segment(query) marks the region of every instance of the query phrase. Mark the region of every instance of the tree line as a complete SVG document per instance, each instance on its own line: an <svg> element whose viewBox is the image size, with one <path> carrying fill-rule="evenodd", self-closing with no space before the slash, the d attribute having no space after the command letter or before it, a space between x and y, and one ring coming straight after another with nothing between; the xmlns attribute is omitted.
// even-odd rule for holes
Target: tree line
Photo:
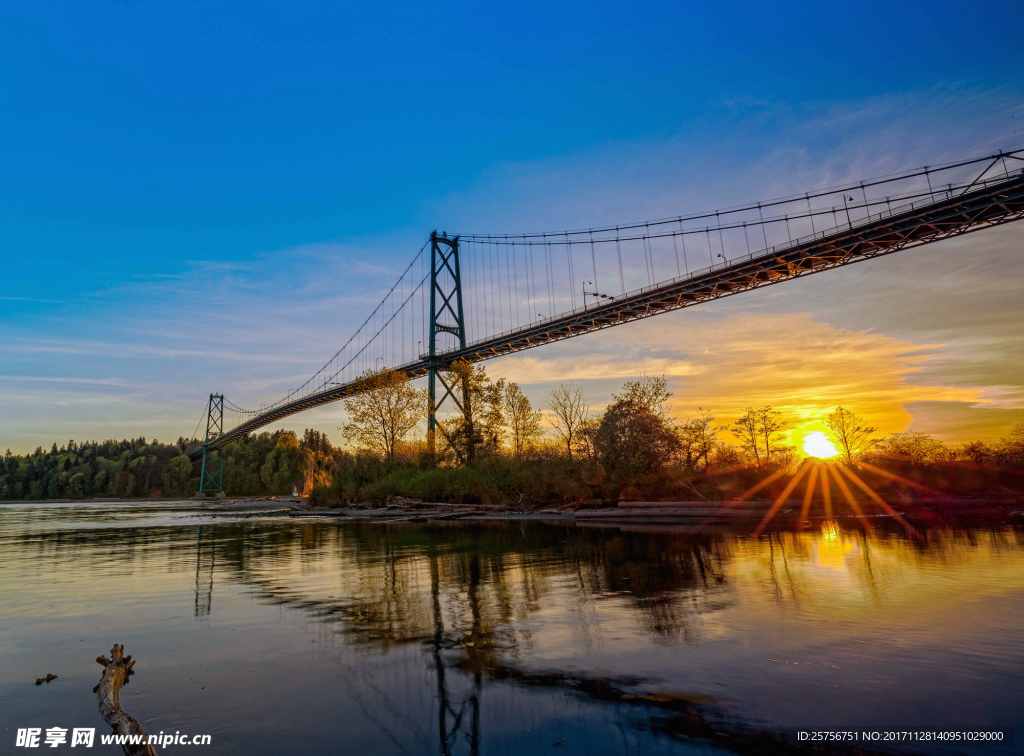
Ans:
<svg viewBox="0 0 1024 756"><path fill-rule="evenodd" d="M339 428L348 448L335 448L324 433L308 428L301 437L290 431L263 432L232 441L223 450L225 493L234 496L287 495L295 488L319 501L385 500L396 495L439 501L478 502L482 501L545 502L608 500L627 495L721 498L725 493L719 472L740 470L754 476L799 465L804 456L785 441L792 420L770 405L748 408L731 423L720 424L704 409L682 421L671 416L668 403L672 395L664 378L647 376L625 383L602 411L594 411L582 389L571 382L558 385L546 395L542 408L535 408L517 384L488 376L484 366L456 363L440 376L453 412L439 417L432 444L426 435L427 391L415 388L404 374L388 369L363 374L361 391L345 400L348 422ZM140 439L69 444L20 456L6 452L0 472L0 499L189 496L196 490L199 470L186 454L199 444L186 438L170 444ZM825 433L844 462L927 467L1024 468L1024 422L1002 439L949 446L927 434L911 431L882 436L851 409L839 406L822 418Z"/></svg>
<svg viewBox="0 0 1024 756"><path fill-rule="evenodd" d="M171 444L138 439L75 443L74 439L59 448L55 443L48 452L41 447L26 455L14 455L7 449L0 467L0 500L184 497L193 495L198 486L199 467L186 454L198 446L197 442L182 438ZM228 444L224 450L223 486L230 495L273 495L290 494L296 484L308 487L331 480L327 469L335 467L334 451L324 434L310 429L300 438L292 431L263 432Z"/></svg>

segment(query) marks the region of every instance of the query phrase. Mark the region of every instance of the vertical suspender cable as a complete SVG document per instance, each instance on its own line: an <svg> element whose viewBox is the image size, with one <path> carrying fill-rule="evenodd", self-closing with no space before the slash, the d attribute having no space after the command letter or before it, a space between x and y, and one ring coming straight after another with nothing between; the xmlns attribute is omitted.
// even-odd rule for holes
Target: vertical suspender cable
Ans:
<svg viewBox="0 0 1024 756"><path fill-rule="evenodd" d="M767 241L765 223L763 216L763 212L759 201L757 205L759 213L760 222L765 245L765 250L769 249L769 245Z"/></svg>
<svg viewBox="0 0 1024 756"><path fill-rule="evenodd" d="M652 280L650 268L650 259L648 249L648 240L646 234L644 234L641 239L643 248L645 265L645 270L648 280L648 285L652 284Z"/></svg>
<svg viewBox="0 0 1024 756"><path fill-rule="evenodd" d="M548 281L549 309L549 316L553 316L555 312L554 283L554 277L553 264L550 245L550 242L547 242L545 247L546 259L546 269Z"/></svg>
<svg viewBox="0 0 1024 756"><path fill-rule="evenodd" d="M566 232L566 245L568 264L568 268L570 287L570 300L572 305L572 309L576 310L575 289L575 279L573 262L572 257L572 242Z"/></svg>
<svg viewBox="0 0 1024 756"><path fill-rule="evenodd" d="M490 285L488 301L490 305L490 335L495 335L499 331L495 314L495 269L494 265L490 264L490 244L488 241L487 246L487 265L490 269Z"/></svg>
<svg viewBox="0 0 1024 756"><path fill-rule="evenodd" d="M720 244L722 257L724 262L727 261L726 251L724 245L724 240L722 232L721 223L719 216L719 212L717 211L715 212L718 225L718 229L720 240Z"/></svg>
<svg viewBox="0 0 1024 756"><path fill-rule="evenodd" d="M516 319L516 326L519 327L520 325L519 304L518 279L518 273L519 271L516 259L516 251L515 242L513 242L511 249L512 264L514 273L515 305Z"/></svg>
<svg viewBox="0 0 1024 756"><path fill-rule="evenodd" d="M618 227L616 227L616 236L615 240L620 278L620 285L622 294L625 294L624 276L621 250Z"/></svg>
<svg viewBox="0 0 1024 756"><path fill-rule="evenodd" d="M506 287L508 291L510 322L510 330L513 326L512 303L512 290L511 279L512 273L509 262L509 250L510 244L508 241L506 235L505 248L506 276Z"/></svg>
<svg viewBox="0 0 1024 756"><path fill-rule="evenodd" d="M683 254L683 259L686 272L687 276L689 276L688 261L685 243L685 234L682 230L682 225L680 220L680 241L682 246Z"/></svg>
<svg viewBox="0 0 1024 756"><path fill-rule="evenodd" d="M593 233L591 229L589 233L590 237L590 245L592 261L595 291L600 291L596 266L596 256L594 246Z"/></svg>
<svg viewBox="0 0 1024 756"><path fill-rule="evenodd" d="M649 285L653 284L655 279L654 273L653 256L653 250L651 246L651 241L649 237L649 225L645 224L646 233L643 238L645 257L645 265L648 269L648 275Z"/></svg>

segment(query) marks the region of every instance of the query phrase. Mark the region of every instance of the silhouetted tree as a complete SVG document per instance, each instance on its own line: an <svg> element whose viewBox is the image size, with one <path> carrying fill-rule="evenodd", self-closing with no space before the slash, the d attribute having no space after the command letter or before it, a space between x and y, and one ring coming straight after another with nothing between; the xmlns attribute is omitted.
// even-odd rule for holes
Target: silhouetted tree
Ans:
<svg viewBox="0 0 1024 756"><path fill-rule="evenodd" d="M715 418L699 407L697 417L690 419L677 429L680 441L680 459L688 469L696 471L703 471L708 468L712 453L719 444L717 435L721 429L712 425Z"/></svg>
<svg viewBox="0 0 1024 756"><path fill-rule="evenodd" d="M855 457L870 448L876 442L869 437L878 430L866 424L864 418L841 406L837 406L825 419L825 424L828 430L827 434L835 446L845 458L848 463L852 464Z"/></svg>

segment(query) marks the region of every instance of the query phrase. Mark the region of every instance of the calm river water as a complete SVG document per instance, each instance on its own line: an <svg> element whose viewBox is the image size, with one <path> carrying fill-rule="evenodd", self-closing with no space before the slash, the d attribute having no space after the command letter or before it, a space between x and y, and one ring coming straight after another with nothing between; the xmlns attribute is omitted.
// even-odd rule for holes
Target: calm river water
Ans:
<svg viewBox="0 0 1024 756"><path fill-rule="evenodd" d="M193 504L0 505L0 753L14 753L17 727L97 727L96 751L114 753L116 747L97 744L103 725L92 690L102 671L94 660L118 641L138 662L121 704L151 732L210 734L212 746L166 749L221 754L354 753L358 754L707 753L789 752L802 730L986 730L1024 726L1024 530L930 530L919 543L894 532L864 533L837 527L754 538L744 534L643 532L532 521L431 524L389 524L214 517ZM881 750L932 753L1020 751L1005 747L945 748L898 745ZM33 684L48 672L60 676L50 684Z"/></svg>

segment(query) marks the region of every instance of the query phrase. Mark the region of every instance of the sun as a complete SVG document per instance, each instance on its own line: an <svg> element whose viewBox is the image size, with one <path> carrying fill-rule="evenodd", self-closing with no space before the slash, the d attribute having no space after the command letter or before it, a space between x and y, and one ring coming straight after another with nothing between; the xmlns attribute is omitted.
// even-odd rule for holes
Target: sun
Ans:
<svg viewBox="0 0 1024 756"><path fill-rule="evenodd" d="M823 432L819 431L815 431L807 434L804 438L802 444L803 452L809 457L813 457L823 459L827 459L837 456L839 452Z"/></svg>

